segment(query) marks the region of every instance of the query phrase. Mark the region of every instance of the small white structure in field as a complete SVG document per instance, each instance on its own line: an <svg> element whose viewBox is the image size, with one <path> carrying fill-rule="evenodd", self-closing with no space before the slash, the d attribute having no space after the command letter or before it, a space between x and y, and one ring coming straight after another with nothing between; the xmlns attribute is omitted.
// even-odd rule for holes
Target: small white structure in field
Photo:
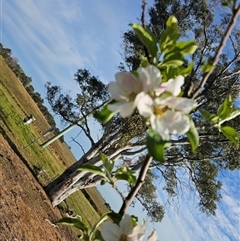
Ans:
<svg viewBox="0 0 240 241"><path fill-rule="evenodd" d="M32 122L36 120L32 115L33 114L30 115L25 117L23 121L24 125L28 125L32 123Z"/></svg>

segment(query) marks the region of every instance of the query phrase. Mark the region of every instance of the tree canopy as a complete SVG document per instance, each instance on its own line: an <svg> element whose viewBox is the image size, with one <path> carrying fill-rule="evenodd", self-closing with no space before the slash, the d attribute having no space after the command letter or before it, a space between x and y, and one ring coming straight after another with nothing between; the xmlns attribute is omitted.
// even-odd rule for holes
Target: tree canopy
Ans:
<svg viewBox="0 0 240 241"><path fill-rule="evenodd" d="M197 100L198 105L191 114L200 137L200 145L194 153L185 135L171 138L171 146L165 152L165 162L161 164L155 161L151 164L151 170L137 197L149 214L154 222L161 221L165 210L157 200L156 187L151 183L159 175L165 179L165 190L171 198L177 195L177 187L182 184L182 180L178 177L177 169L183 169L188 175L189 181L199 193L199 206L202 211L214 215L217 207L217 203L221 197L221 183L218 179L218 173L225 169L234 170L240 168L239 149L228 140L215 128L206 123L201 114L199 109L206 109L211 113L217 113L219 105L231 94L233 101L234 108L237 108L236 101L239 96L240 50L240 44L238 40L240 36L239 26L235 26L230 36L227 47L221 54L217 64L203 88L203 69L208 67L214 57L218 47L217 43L221 42L232 15L223 9L221 14L213 12L216 6L220 6L220 1L194 1L163 0L165 1L155 0L154 5L149 9L150 23L141 23L156 35L157 42L161 42L161 37L166 27L165 24L169 16L173 15L177 17L182 39L188 39L195 38L198 45L196 52L190 58L185 58L183 67L191 66L190 74L185 80L182 90L183 96ZM79 167L86 162L101 167L101 162L98 152L100 151L106 154L109 158L127 160L123 165L127 165L134 170L140 169L142 162L136 156L144 158L146 154L145 140L146 134L146 126L144 120L136 111L131 117L124 119L117 115L106 124L103 124L102 136L96 142L92 137L87 118L92 115L92 111L96 110L109 98L106 86L97 78L91 75L88 70L79 69L75 75L75 79L81 90L75 98L61 92L60 87L47 84L47 98L54 112L60 115L64 121L75 122L81 117L85 118L79 125L87 136L92 145L83 157L47 186L46 189L55 206L76 190L100 184L101 177L77 171ZM123 61L119 66L120 70L135 71L139 66L144 56L149 60L149 53L132 29L123 34L123 51L122 55ZM229 122L239 133L239 117ZM166 71L175 71L171 69Z"/></svg>

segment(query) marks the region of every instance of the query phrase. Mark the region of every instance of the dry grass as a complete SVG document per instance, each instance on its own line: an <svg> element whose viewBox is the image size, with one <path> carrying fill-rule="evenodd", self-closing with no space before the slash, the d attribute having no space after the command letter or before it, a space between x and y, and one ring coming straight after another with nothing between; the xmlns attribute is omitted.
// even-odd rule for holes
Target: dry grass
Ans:
<svg viewBox="0 0 240 241"><path fill-rule="evenodd" d="M18 79L0 56L0 126L7 134L16 145L18 150L27 161L30 168L37 166L45 170L37 177L39 181L43 186L62 173L65 169L76 161L69 148L58 140L53 143L45 149L43 149L38 145L47 140L43 138L34 144L23 150L26 146L34 140L42 135L42 133L49 129L50 127L45 118L37 106ZM80 191L70 196L67 201L72 209L78 214L82 215L86 224L91 225L96 222L99 217L99 215ZM89 194L99 208L98 209L100 214L101 214L108 210L104 208L104 201L99 193L94 189L88 189ZM23 125L23 118L30 113L38 120L29 126ZM49 139L52 135L49 135L45 138Z"/></svg>

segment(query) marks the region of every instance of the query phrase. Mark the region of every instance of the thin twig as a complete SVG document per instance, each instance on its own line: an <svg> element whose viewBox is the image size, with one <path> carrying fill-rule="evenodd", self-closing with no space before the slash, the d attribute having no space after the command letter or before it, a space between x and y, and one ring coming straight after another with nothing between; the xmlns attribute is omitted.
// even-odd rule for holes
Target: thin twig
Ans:
<svg viewBox="0 0 240 241"><path fill-rule="evenodd" d="M240 5L234 12L231 20L223 37L219 45L212 62L212 63L214 67L217 63L219 59L223 49L230 34L237 21L237 19L240 13ZM199 86L194 92L192 96L192 99L195 99L198 95L201 90L207 81L213 71L213 67L209 72L204 75L202 80Z"/></svg>
<svg viewBox="0 0 240 241"><path fill-rule="evenodd" d="M123 201L125 200L125 196L123 194L115 184L113 187L118 193L121 197Z"/></svg>
<svg viewBox="0 0 240 241"><path fill-rule="evenodd" d="M83 146L77 141L72 137L71 136L72 141L79 145L83 153L85 154L85 152Z"/></svg>
<svg viewBox="0 0 240 241"><path fill-rule="evenodd" d="M144 181L146 175L151 162L153 158L151 156L147 155L144 161L138 177L136 184L132 189L128 195L125 199L119 211L120 216L121 215L125 215L124 214L131 203L133 199L136 195L141 187L143 185Z"/></svg>
<svg viewBox="0 0 240 241"><path fill-rule="evenodd" d="M147 3L143 0L142 2L142 6L140 7L142 7L142 11L141 20L143 28L146 28L145 15L145 8Z"/></svg>

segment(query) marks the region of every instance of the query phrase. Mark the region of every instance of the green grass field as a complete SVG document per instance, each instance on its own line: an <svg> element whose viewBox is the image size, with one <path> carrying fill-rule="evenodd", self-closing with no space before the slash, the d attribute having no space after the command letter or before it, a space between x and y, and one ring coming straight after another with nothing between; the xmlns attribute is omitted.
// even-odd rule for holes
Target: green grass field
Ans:
<svg viewBox="0 0 240 241"><path fill-rule="evenodd" d="M47 136L46 139L42 138L32 145L26 148L24 148L41 136L44 132L50 128L49 125L35 103L22 85L21 83L4 61L2 57L0 56L0 127L6 134L17 147L18 150L27 161L28 166L32 169L36 166L44 170L38 177L39 182L44 186L60 174L69 166L76 161L69 148L58 140L53 143L43 150L39 145L51 137L51 135ZM76 213L82 216L83 222L87 225L93 225L102 213L108 211L104 205L104 201L100 194L95 187L87 190L89 195L97 207L98 212L94 209L90 203L80 191L77 192L72 195L66 200L69 207ZM29 125L23 125L23 120L25 116L31 114L38 120ZM60 205L64 210L64 203Z"/></svg>

